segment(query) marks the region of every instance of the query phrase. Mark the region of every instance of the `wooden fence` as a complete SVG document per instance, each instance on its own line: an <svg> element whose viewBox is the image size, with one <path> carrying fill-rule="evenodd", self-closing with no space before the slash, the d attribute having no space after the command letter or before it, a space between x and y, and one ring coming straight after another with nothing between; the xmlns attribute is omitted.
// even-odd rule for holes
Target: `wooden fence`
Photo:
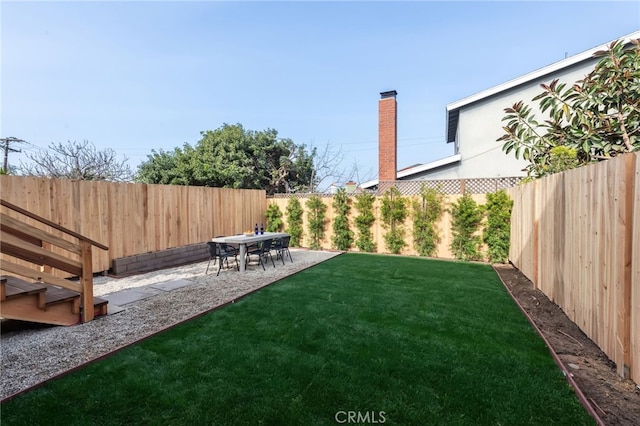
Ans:
<svg viewBox="0 0 640 426"><path fill-rule="evenodd" d="M618 373L640 384L640 153L631 153L618 158L548 177L506 190L515 201L512 215L510 259L533 283L561 308L616 364Z"/></svg>
<svg viewBox="0 0 640 426"><path fill-rule="evenodd" d="M445 210L441 220L435 227L440 230L441 240L437 247L436 258L453 259L454 257L449 247L452 241L451 226L451 215L447 210L463 195L445 195L443 206ZM389 253L385 246L383 237L386 231L383 227L380 217L380 208L383 198L378 196L374 203L373 212L376 219L371 229L373 237L373 241L376 246L377 253ZM326 216L325 236L321 243L322 248L327 249L334 248L332 242L333 235L332 226L335 215L332 205L333 199L332 195L320 198L327 207ZM412 233L413 226L412 215L409 214L404 224L406 245L400 254L407 255L419 255L414 247ZM297 196L305 213L303 215L303 230L302 246L306 247L310 245L308 228L306 202L309 197ZM287 228L286 208L290 198L270 198L268 204L276 204L283 213L284 230ZM355 231L355 217L359 214L352 203L349 218L351 229ZM484 204L486 200L485 194L473 194L469 196L479 204ZM411 200L416 199L416 196L407 196ZM409 212L413 209L408 205ZM356 247L351 250L357 251Z"/></svg>
<svg viewBox="0 0 640 426"><path fill-rule="evenodd" d="M617 364L618 372L640 384L640 154L636 153L507 189L514 202L512 218L510 260L566 313ZM265 191L216 188L78 181L2 175L0 179L0 195L3 199L109 247L109 251L94 253L93 271L103 271L110 268L112 259L208 241L212 236L236 234L265 220L266 204L275 203L284 213L288 200L284 198L266 199ZM451 241L450 214L446 211L438 226L442 237L436 257L453 258L449 245ZM333 210L330 198L322 198L327 206L327 226L322 248L331 248ZM381 221L377 219L371 231L379 253L386 252ZM410 215L405 224L407 245L401 254L416 255L411 234L412 224ZM461 196L445 195L445 210ZM480 204L485 204L485 194L473 194L473 198ZM381 198L376 198L374 213L378 219ZM305 216L303 245L308 245ZM350 220L358 214L353 207Z"/></svg>
<svg viewBox="0 0 640 426"><path fill-rule="evenodd" d="M112 259L204 242L217 235L227 235L239 233L246 229L253 229L254 223L263 221L266 207L266 195L264 190L239 190L235 189L84 181L1 175L0 180L1 198L73 231L109 247L109 252L96 251L93 258L93 271L109 270Z"/></svg>

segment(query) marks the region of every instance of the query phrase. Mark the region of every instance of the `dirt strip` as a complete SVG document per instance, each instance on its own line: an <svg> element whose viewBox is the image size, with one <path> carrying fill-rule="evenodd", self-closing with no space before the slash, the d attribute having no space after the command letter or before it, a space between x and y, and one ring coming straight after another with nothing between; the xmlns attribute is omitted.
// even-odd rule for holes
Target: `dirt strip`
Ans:
<svg viewBox="0 0 640 426"><path fill-rule="evenodd" d="M585 335L567 316L560 307L548 299L546 295L539 290L533 288L532 282L511 265L493 265L496 271L507 289L533 322L562 365L562 369L569 375L568 382L574 382L578 389L576 393L583 396L596 420L608 425L640 426L640 389L630 380L626 380L617 375L615 365L594 342Z"/></svg>

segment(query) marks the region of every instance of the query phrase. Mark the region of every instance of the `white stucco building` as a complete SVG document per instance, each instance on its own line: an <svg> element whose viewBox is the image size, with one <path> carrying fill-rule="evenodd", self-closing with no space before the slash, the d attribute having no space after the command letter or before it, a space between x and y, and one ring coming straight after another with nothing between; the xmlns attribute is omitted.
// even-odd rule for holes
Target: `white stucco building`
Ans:
<svg viewBox="0 0 640 426"><path fill-rule="evenodd" d="M523 160L517 160L513 154L506 155L502 150L502 143L497 141L504 133L502 119L505 115L504 109L520 101L533 107L538 105L530 100L542 92L540 84L549 84L555 79L568 84L572 84L582 79L593 70L599 58L592 57L596 51L608 49L611 40L603 44L512 80L454 102L446 106L446 143L454 143L454 155L433 162L417 165L396 172L395 176L388 173L382 173L383 170L397 170L395 158L390 158L388 152L395 152L396 140L390 141L388 135L396 131L385 131L382 116L383 103L389 102L384 93L380 103L380 135L379 148L381 153L379 178L362 184L362 188L372 188L378 185L379 181L404 180L429 180L452 179L495 178L524 176L523 168L528 164ZM619 38L627 41L631 39L640 39L640 31ZM389 148L389 143L394 143L394 151Z"/></svg>

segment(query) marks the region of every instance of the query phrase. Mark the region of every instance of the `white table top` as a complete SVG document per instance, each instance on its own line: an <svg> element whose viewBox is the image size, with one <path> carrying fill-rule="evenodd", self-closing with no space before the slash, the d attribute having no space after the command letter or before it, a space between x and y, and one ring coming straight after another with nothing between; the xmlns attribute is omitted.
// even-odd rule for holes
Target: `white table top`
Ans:
<svg viewBox="0 0 640 426"><path fill-rule="evenodd" d="M284 237L290 234L279 232L265 232L262 234L254 234L247 236L243 234L239 235L228 236L213 238L212 241L217 243L244 244L278 238Z"/></svg>

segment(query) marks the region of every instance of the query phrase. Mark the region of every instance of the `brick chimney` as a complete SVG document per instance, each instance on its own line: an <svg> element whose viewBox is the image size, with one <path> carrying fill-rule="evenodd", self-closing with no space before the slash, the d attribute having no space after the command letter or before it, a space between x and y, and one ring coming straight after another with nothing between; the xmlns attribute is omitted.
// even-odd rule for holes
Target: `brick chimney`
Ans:
<svg viewBox="0 0 640 426"><path fill-rule="evenodd" d="M397 92L395 90L380 93L381 97L379 101L379 167L378 178L379 182L386 181L395 181L397 177L397 105L396 98Z"/></svg>

